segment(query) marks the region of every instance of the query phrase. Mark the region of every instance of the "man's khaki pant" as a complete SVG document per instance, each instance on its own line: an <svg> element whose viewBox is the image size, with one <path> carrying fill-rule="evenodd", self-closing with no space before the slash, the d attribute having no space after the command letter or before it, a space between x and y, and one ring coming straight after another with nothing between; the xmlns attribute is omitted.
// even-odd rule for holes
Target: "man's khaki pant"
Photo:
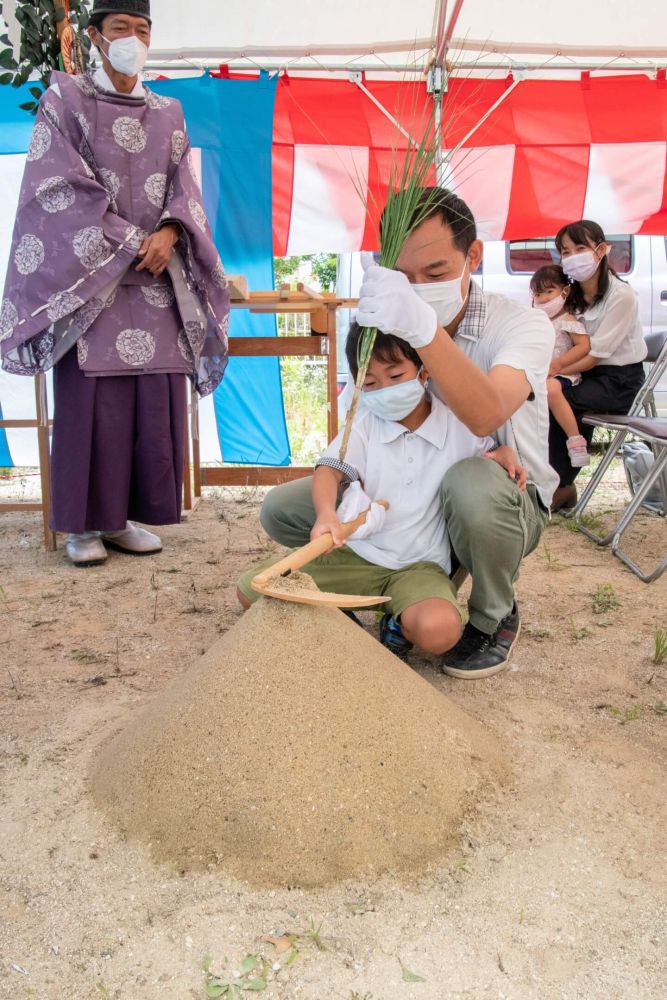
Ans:
<svg viewBox="0 0 667 1000"><path fill-rule="evenodd" d="M470 457L449 468L442 484L442 500L452 547L460 564L472 576L472 588L469 603L470 622L486 634L494 632L498 624L511 610L514 599L514 583L518 577L522 559L536 548L549 516L539 500L536 488L531 484L523 494L498 464L488 459ZM267 494L260 515L261 524L272 539L291 548L308 543L315 516L311 495L311 477L277 486Z"/></svg>

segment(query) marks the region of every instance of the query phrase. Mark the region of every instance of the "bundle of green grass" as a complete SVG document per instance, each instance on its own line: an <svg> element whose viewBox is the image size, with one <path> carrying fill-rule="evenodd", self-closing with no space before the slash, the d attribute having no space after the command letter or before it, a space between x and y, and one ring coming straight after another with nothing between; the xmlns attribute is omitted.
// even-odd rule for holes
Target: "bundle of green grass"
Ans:
<svg viewBox="0 0 667 1000"><path fill-rule="evenodd" d="M154 859L186 870L216 869L257 886L318 886L349 878L420 871L440 861L458 840L462 817L507 775L501 753L491 734L339 611L263 597L185 673L102 748L91 775L94 798L126 835L149 844Z"/></svg>

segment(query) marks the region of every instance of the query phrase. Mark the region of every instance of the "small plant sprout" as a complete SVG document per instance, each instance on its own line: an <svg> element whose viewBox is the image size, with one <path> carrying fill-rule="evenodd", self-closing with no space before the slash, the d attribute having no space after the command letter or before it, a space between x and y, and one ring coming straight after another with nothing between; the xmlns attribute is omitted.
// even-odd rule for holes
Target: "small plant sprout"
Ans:
<svg viewBox="0 0 667 1000"><path fill-rule="evenodd" d="M571 621L571 634L574 641L577 642L590 637L593 634L589 628L585 626L578 627L574 619Z"/></svg>
<svg viewBox="0 0 667 1000"><path fill-rule="evenodd" d="M607 583L598 585L595 592L592 596L592 609L594 614L602 614L617 609L620 605L620 601L616 594L612 584Z"/></svg>
<svg viewBox="0 0 667 1000"><path fill-rule="evenodd" d="M596 513L585 512L581 514L578 521L571 519L564 519L565 526L570 532L579 533L580 529L580 525L599 535L603 533L604 524L600 514Z"/></svg>
<svg viewBox="0 0 667 1000"><path fill-rule="evenodd" d="M551 570L560 570L562 567L556 554L555 554L547 543L543 543L543 552L545 561L548 569Z"/></svg>
<svg viewBox="0 0 667 1000"><path fill-rule="evenodd" d="M212 972L212 960L210 956L206 956L202 962L202 966L205 976L205 995L210 998L226 998L226 1000L241 1000L246 992L261 992L267 988L267 976L272 966L262 957L254 954L247 954L240 964L240 968L234 971L228 976L223 977Z"/></svg>
<svg viewBox="0 0 667 1000"><path fill-rule="evenodd" d="M322 922L316 926L314 921L311 917L309 927L305 934L306 939L312 942L318 950L323 952L328 950L327 949L321 938L321 934Z"/></svg>
<svg viewBox="0 0 667 1000"><path fill-rule="evenodd" d="M667 629L658 629L655 634L655 642L653 660L654 665L661 665L667 658Z"/></svg>
<svg viewBox="0 0 667 1000"><path fill-rule="evenodd" d="M636 721L639 717L640 712L638 706L634 705L624 709L609 705L604 706L613 717L617 719L620 724L624 725L629 722Z"/></svg>

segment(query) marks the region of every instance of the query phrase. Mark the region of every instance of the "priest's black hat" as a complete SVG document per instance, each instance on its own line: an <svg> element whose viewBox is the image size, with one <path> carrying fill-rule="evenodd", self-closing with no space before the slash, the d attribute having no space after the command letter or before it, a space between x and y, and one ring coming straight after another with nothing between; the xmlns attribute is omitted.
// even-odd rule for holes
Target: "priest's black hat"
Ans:
<svg viewBox="0 0 667 1000"><path fill-rule="evenodd" d="M93 15L102 14L104 15L118 13L126 14L145 18L151 24L150 7L150 0L94 0L94 4L91 13Z"/></svg>

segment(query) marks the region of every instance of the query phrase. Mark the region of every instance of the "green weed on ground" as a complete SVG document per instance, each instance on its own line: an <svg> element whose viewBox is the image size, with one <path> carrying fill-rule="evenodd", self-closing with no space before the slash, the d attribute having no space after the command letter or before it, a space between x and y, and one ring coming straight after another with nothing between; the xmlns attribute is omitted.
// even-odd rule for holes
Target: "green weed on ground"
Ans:
<svg viewBox="0 0 667 1000"><path fill-rule="evenodd" d="M592 596L592 609L594 614L602 614L617 609L620 605L620 601L611 583L598 585L595 592Z"/></svg>

